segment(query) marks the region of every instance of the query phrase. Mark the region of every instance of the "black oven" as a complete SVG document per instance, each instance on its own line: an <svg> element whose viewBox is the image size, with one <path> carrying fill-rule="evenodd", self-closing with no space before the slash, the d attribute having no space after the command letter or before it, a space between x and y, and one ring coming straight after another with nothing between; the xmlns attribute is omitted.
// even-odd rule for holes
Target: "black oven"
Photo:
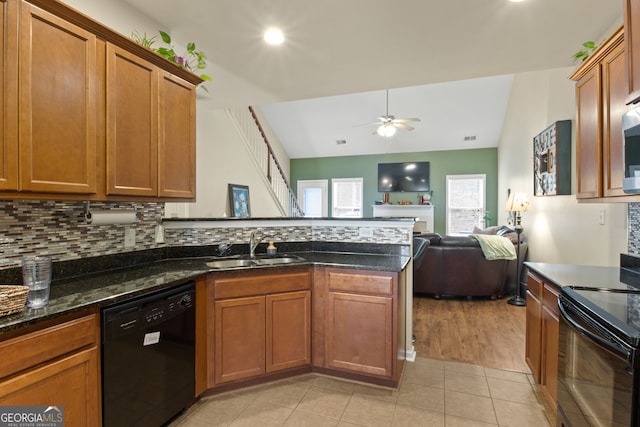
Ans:
<svg viewBox="0 0 640 427"><path fill-rule="evenodd" d="M638 382L637 349L620 337L618 331L612 331L611 324L603 324L603 319L592 312L588 305L568 297L566 290L559 298L560 320L558 374L558 426L571 427L596 426L640 426L640 419L638 415ZM609 292L599 299L605 300L613 297L622 301L630 296L640 297L636 295Z"/></svg>

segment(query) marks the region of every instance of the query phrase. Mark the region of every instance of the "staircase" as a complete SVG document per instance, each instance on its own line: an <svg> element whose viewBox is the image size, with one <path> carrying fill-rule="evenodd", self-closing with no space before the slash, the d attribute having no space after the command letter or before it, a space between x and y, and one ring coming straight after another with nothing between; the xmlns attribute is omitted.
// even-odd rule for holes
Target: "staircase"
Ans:
<svg viewBox="0 0 640 427"><path fill-rule="evenodd" d="M253 107L249 106L248 108L227 108L226 111L248 150L257 169L261 171L264 180L271 192L272 197L276 200L282 215L290 217L300 217L304 215L293 192L285 174L275 155L270 143Z"/></svg>

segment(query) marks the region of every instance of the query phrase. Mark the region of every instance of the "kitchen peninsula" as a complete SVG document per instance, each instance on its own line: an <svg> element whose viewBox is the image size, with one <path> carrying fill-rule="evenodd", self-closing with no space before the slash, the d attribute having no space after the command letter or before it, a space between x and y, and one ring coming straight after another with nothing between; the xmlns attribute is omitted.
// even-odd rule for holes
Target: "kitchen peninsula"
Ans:
<svg viewBox="0 0 640 427"><path fill-rule="evenodd" d="M0 319L0 357L13 361L28 342L30 348L60 348L60 338L67 339L63 349L51 352L32 351L20 364L9 363L7 370L0 374L0 402L18 403L25 393L40 389L40 397L51 391L47 382L31 376L43 366L56 366L50 374L60 376L61 361L73 356L79 357L73 382L81 371L88 399L68 405L89 419L99 411L97 387L100 369L98 365L100 310L109 305L195 279L196 287L196 396L305 372L314 371L391 386L397 385L404 361L412 347L407 348L406 302L412 290L406 288L413 220L310 220L306 219L198 220L164 220L166 247L151 250L64 262L55 267L49 306L40 310L30 310ZM251 232L259 233L263 240L273 240L281 257L301 257L295 263L220 269L211 268L207 263L214 259L241 257L248 252L248 237ZM257 336L253 327L248 351L238 354L233 340L242 339L247 344L249 335L224 332L227 322L236 319L252 319L260 325ZM256 249L256 257L266 258L266 241ZM3 282L10 280L11 270L3 270ZM221 253L220 243L231 244L227 253ZM358 325L360 333L354 337L350 330ZM71 277L55 277L59 274L73 272ZM253 370L242 363L254 363ZM97 265L104 273L96 273Z"/></svg>

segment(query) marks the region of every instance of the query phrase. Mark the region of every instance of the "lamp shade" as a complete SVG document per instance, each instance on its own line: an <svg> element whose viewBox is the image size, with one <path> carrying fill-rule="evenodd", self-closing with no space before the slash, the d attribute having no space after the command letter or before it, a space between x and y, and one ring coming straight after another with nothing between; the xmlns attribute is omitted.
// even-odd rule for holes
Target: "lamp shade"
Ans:
<svg viewBox="0 0 640 427"><path fill-rule="evenodd" d="M526 196L522 193L517 193L511 192L509 195L506 206L506 210L512 212L530 211L530 204Z"/></svg>

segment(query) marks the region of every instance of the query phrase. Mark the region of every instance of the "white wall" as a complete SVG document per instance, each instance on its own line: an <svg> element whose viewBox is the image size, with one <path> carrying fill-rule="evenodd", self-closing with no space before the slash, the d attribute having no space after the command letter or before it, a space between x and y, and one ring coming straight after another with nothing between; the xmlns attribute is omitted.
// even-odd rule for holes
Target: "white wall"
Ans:
<svg viewBox="0 0 640 427"><path fill-rule="evenodd" d="M575 178L575 84L568 78L574 67L564 68L519 74L515 77L502 135L498 151L499 165L498 176L499 206L506 205L507 189L526 193L531 201L531 211L524 213L522 222L528 237L529 249L527 260L537 262L618 266L620 253L627 253L627 203L577 203L575 196L576 185ZM555 121L572 119L572 195L533 197L533 137ZM499 211L499 223L506 223L507 212ZM605 225L599 225L600 211L604 211Z"/></svg>
<svg viewBox="0 0 640 427"><path fill-rule="evenodd" d="M251 217L272 217L281 216L264 180L252 162L248 152L225 110L212 107L206 100L199 100L197 107L197 202L187 204L186 210L179 204L167 204L167 215L187 216L193 218L219 218L229 215L228 190L228 183L249 185Z"/></svg>

